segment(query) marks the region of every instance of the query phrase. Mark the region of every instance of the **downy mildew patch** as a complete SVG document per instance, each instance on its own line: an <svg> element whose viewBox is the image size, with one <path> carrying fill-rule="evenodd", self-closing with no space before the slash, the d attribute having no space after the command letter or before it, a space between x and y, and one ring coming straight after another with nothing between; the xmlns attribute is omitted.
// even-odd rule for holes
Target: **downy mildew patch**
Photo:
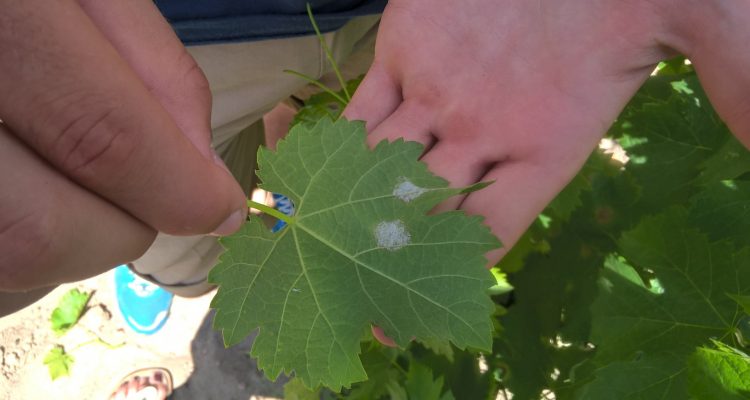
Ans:
<svg viewBox="0 0 750 400"><path fill-rule="evenodd" d="M397 250L409 244L411 239L411 237L404 224L401 220L395 220L393 221L384 221L379 223L376 227L374 232L378 246L393 251Z"/></svg>
<svg viewBox="0 0 750 400"><path fill-rule="evenodd" d="M392 194L396 197L405 202L409 202L419 197L429 189L420 187L414 184L406 178L400 178L400 182L395 187Z"/></svg>

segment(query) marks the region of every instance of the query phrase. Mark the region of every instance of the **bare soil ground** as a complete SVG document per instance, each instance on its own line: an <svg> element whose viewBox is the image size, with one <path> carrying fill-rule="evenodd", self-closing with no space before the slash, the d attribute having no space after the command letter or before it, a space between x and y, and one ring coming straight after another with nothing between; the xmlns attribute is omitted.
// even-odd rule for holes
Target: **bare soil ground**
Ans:
<svg viewBox="0 0 750 400"><path fill-rule="evenodd" d="M87 280L59 287L37 303L9 316L0 319L0 400L69 399L106 399L122 378L134 370L146 367L159 366L168 368L173 374L175 389L172 399L234 399L238 400L280 398L283 392L281 379L275 383L266 380L248 355L252 339L225 350L219 333L211 328L212 314L208 307L214 292L194 299L175 298L169 320L162 330L151 336L138 335L127 328L119 313L115 300L112 271ZM56 337L50 328L49 316L64 293L75 287L87 291L94 291L86 312L76 326L62 337ZM44 355L56 345L63 345L75 360L70 375L52 381L43 362ZM123 345L112 349L98 343L77 346L95 339L97 335L109 343Z"/></svg>

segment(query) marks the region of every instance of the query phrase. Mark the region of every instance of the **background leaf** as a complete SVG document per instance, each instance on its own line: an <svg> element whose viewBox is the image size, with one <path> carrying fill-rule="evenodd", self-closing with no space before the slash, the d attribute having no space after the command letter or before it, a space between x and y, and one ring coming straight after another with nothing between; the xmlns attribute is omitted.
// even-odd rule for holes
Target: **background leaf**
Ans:
<svg viewBox="0 0 750 400"><path fill-rule="evenodd" d="M695 399L710 400L731 400L750 399L750 358L744 353L716 341L715 348L701 347L690 357L688 364L688 374L690 378L690 393Z"/></svg>
<svg viewBox="0 0 750 400"><path fill-rule="evenodd" d="M600 295L593 307L592 341L597 345L597 353L592 362L596 367L596 381L591 384L597 388L602 385L622 391L623 395L611 398L650 398L658 393L660 398L685 398L687 394L685 368L687 360L697 347L709 343L710 338L731 341L739 317L744 311L728 294L742 296L750 295L750 248L737 252L726 242L710 243L707 237L688 225L686 210L675 208L662 215L645 219L638 227L624 235L620 241L622 255L643 270L650 271L659 282L659 290L652 290L646 282L633 279L634 271L626 272L622 264L618 270L608 268L604 270ZM590 387L581 391L595 398L596 391ZM649 374L635 371L660 371Z"/></svg>
<svg viewBox="0 0 750 400"><path fill-rule="evenodd" d="M420 364L416 362L411 362L410 367L405 384L405 388L408 395L408 400L436 399L445 400L454 399L453 395L448 391L443 394L443 383L444 379L442 377L434 378L431 368Z"/></svg>
<svg viewBox="0 0 750 400"><path fill-rule="evenodd" d="M284 386L284 400L320 400L321 394L319 389L315 389L315 390L307 388L301 380L294 378L288 381Z"/></svg>

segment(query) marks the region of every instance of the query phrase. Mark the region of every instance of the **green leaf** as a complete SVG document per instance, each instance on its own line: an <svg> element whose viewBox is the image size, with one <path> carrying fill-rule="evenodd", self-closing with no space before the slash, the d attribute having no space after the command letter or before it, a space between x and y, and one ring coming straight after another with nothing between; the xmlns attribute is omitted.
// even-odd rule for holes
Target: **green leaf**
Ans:
<svg viewBox="0 0 750 400"><path fill-rule="evenodd" d="M361 359L368 376L368 380L354 385L351 390L347 393L346 398L353 400L371 400L383 398L388 395L393 388L400 393L401 388L399 379L403 374L402 370L396 360L399 350L386 347L377 342L369 342L362 354ZM405 391L402 395L406 396Z"/></svg>
<svg viewBox="0 0 750 400"><path fill-rule="evenodd" d="M409 400L408 395L405 388L396 382L389 382L387 386L388 396L388 400Z"/></svg>
<svg viewBox="0 0 750 400"><path fill-rule="evenodd" d="M410 366L405 384L405 388L408 395L408 400L426 400L437 399L444 400L453 399L453 395L447 392L440 396L443 391L443 377L434 378L432 370L428 367L416 362L412 362Z"/></svg>
<svg viewBox="0 0 750 400"><path fill-rule="evenodd" d="M750 357L743 353L719 342L714 342L716 348L701 347L690 357L688 364L689 392L694 398L704 400L733 400L750 399Z"/></svg>
<svg viewBox="0 0 750 400"><path fill-rule="evenodd" d="M705 184L735 179L746 173L750 172L750 152L734 136L730 136L725 144L713 155L705 160L701 165L702 170L699 178L699 182Z"/></svg>
<svg viewBox="0 0 750 400"><path fill-rule="evenodd" d="M713 110L695 78L685 79L681 86L692 91L689 95L685 90L674 92L668 100L660 100L646 103L629 111L625 118L629 126L627 132L631 137L643 140L640 144L630 147L627 152L632 158L642 161L629 163L626 168L631 172L643 189L643 197L639 206L656 212L671 205L684 203L697 189L695 183L701 171L702 163L718 151L730 137L728 130Z"/></svg>
<svg viewBox="0 0 750 400"><path fill-rule="evenodd" d="M578 173L571 181L555 198L548 206L559 217L563 220L568 220L573 212L582 205L580 197L582 191L586 190L590 190L590 183L584 173Z"/></svg>
<svg viewBox="0 0 750 400"><path fill-rule="evenodd" d="M52 330L58 335L62 335L75 325L83 313L90 298L93 293L82 292L77 289L72 289L63 295L58 304L51 314L50 319Z"/></svg>
<svg viewBox="0 0 750 400"><path fill-rule="evenodd" d="M236 344L255 329L261 328L251 351L261 368L272 378L293 371L310 388L320 383L334 389L367 379L359 357L359 342L372 323L379 326L403 348L414 338L451 340L458 348L470 347L487 350L491 347L493 305L486 291L496 282L486 267L485 253L501 244L481 222L483 218L456 211L425 215L438 203L466 189L447 188L447 181L430 173L418 159L423 149L420 144L401 140L379 143L373 151L366 148L364 123L322 119L313 127L298 124L278 146L278 151L259 150L259 174L265 190L288 195L296 207L291 223L279 233L270 233L257 217L250 220L238 233L221 241L227 250L209 276L211 282L221 285L212 305L217 311L213 326L222 330L226 345Z"/></svg>
<svg viewBox="0 0 750 400"><path fill-rule="evenodd" d="M603 259L592 252L571 228L550 241L551 251L547 254L533 254L528 257L526 265L520 272L508 275L514 288L514 303L500 320L503 326L503 331L495 346L495 351L501 362L507 365L507 377L502 380L517 399L539 399L543 390L555 388L571 378L572 368L578 363L591 356L591 352L585 350L584 345L588 338L590 327L590 313L588 309L597 293L597 273ZM556 368L559 372L553 377Z"/></svg>
<svg viewBox="0 0 750 400"><path fill-rule="evenodd" d="M583 174L578 174L573 179L555 198L549 205L548 207L555 211L558 216L565 221L567 221L576 209L581 206L581 192L585 190L589 190L591 186L586 178Z"/></svg>
<svg viewBox="0 0 750 400"><path fill-rule="evenodd" d="M684 74L688 72L692 71L692 65L685 63L686 58L683 56L679 56L659 63L657 67L657 73L659 76L666 75L677 75Z"/></svg>
<svg viewBox="0 0 750 400"><path fill-rule="evenodd" d="M731 184L715 183L707 186L705 190L695 196L691 199L690 222L708 235L711 240L732 240L736 246L750 246L750 181L736 181Z"/></svg>
<svg viewBox="0 0 750 400"><path fill-rule="evenodd" d="M337 91L338 98L328 92L323 92L312 95L304 102L304 106L299 110L293 119L291 125L292 127L299 124L306 124L313 127L318 121L324 118L329 118L333 120L337 120L347 105L338 99L345 99L344 89ZM365 76L361 76L347 82L347 89L349 93L354 93Z"/></svg>
<svg viewBox="0 0 750 400"><path fill-rule="evenodd" d="M448 361L453 362L454 360L454 353L453 349L448 341L443 340L431 339L419 341L423 346L435 354L445 357Z"/></svg>
<svg viewBox="0 0 750 400"><path fill-rule="evenodd" d="M536 219L532 226L527 230L510 250L503 257L494 269L499 272L508 273L517 272L523 268L525 259L532 253L537 252L543 253L548 250L548 244L545 240L541 239L542 233L544 229L539 219Z"/></svg>
<svg viewBox="0 0 750 400"><path fill-rule="evenodd" d="M459 399L470 399L495 398L487 394L497 393L497 385L491 372L484 372L480 369L479 356L474 350L453 350L453 360L450 361L445 357L423 349L419 346L411 346L409 353L412 362L417 362L422 365L427 366L432 370L432 374L443 378L443 387L446 395L449 394ZM490 367L486 363L484 367Z"/></svg>
<svg viewBox="0 0 750 400"><path fill-rule="evenodd" d="M72 365L74 361L73 357L66 353L62 346L56 346L49 351L45 356L43 363L47 366L49 374L52 380L55 380L63 376L69 376Z"/></svg>
<svg viewBox="0 0 750 400"><path fill-rule="evenodd" d="M744 310L746 314L750 314L750 296L735 295L729 294L729 297L736 301L743 309Z"/></svg>
<svg viewBox="0 0 750 400"><path fill-rule="evenodd" d="M596 381L590 385L608 386L619 394L610 398L651 398L651 394L660 393L659 398L686 398L685 363L696 347L709 343L711 338L732 341L741 308L729 295L746 296L750 293L750 249L736 250L726 241L712 243L706 236L688 225L686 211L677 207L661 215L644 219L635 229L623 235L619 243L621 254L631 263L644 271L651 271L659 283L658 290L654 290L623 264L615 268L608 266L602 274L601 294L592 307L593 321L591 341L598 347L594 360ZM650 374L634 374L635 370L660 372ZM593 389L587 388L582 393L592 393ZM645 387L650 395L643 395Z"/></svg>
<svg viewBox="0 0 750 400"><path fill-rule="evenodd" d="M656 357L648 357L640 358L630 361L612 362L596 370L596 379L584 386L575 398L583 400L620 399L637 399L641 400L664 399L687 399L684 389L686 379L683 366L675 370L675 365L683 365L684 359L663 355Z"/></svg>
<svg viewBox="0 0 750 400"><path fill-rule="evenodd" d="M320 390L318 389L313 390L306 387L301 380L296 378L291 378L284 386L284 400L320 400Z"/></svg>

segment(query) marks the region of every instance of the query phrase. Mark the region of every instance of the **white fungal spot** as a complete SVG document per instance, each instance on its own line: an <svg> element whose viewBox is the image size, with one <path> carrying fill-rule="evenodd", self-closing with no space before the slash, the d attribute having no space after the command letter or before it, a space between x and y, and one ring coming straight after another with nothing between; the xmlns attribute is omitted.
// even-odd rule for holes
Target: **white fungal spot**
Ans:
<svg viewBox="0 0 750 400"><path fill-rule="evenodd" d="M428 190L427 189L417 186L407 179L405 178L401 178L401 182L397 184L392 193L394 196L407 203L419 197Z"/></svg>
<svg viewBox="0 0 750 400"><path fill-rule="evenodd" d="M401 220L396 220L394 221L383 221L378 224L375 229L375 238L376 236L378 246L393 251L397 250L410 243L411 238L404 224Z"/></svg>

